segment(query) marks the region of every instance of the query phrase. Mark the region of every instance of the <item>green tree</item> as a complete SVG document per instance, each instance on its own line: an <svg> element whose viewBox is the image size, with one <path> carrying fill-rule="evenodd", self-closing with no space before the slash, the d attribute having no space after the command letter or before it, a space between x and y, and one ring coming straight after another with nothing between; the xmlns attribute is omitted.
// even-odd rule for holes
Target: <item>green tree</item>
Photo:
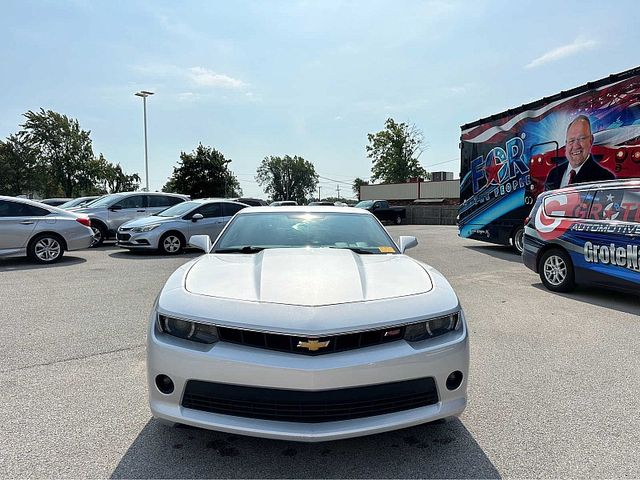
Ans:
<svg viewBox="0 0 640 480"><path fill-rule="evenodd" d="M423 134L416 126L403 123L396 123L392 118L388 118L385 123L385 129L374 134L367 134L369 144L366 148L368 156L373 161L371 181L380 180L384 183L403 183L412 177L427 178L427 173L421 165L418 160L423 150Z"/></svg>
<svg viewBox="0 0 640 480"><path fill-rule="evenodd" d="M38 161L37 155L18 135L10 135L5 142L0 141L0 194L5 195L13 196L25 194L30 194L41 191L46 177L43 166Z"/></svg>
<svg viewBox="0 0 640 480"><path fill-rule="evenodd" d="M295 200L300 204L304 204L307 197L315 192L319 178L312 163L303 159L302 157L285 155L284 157L270 156L264 158L260 166L258 167L256 179L259 184L274 201L287 200Z"/></svg>
<svg viewBox="0 0 640 480"><path fill-rule="evenodd" d="M102 194L107 193L113 193L138 190L141 179L137 173L130 175L125 173L119 163L115 164L107 161L102 154L91 162L91 171L97 180L96 184L92 187L96 190L92 193Z"/></svg>
<svg viewBox="0 0 640 480"><path fill-rule="evenodd" d="M68 117L53 111L42 109L38 112L29 111L24 114L26 122L22 125L23 129L19 135L36 154L39 159L45 166L47 173L47 181L42 194L49 195L61 193L69 197L80 194L87 184L91 182L90 164L94 158L90 136L90 132L81 129L77 120Z"/></svg>
<svg viewBox="0 0 640 480"><path fill-rule="evenodd" d="M352 187L353 192L357 195L359 200L360 200L360 187L364 185L368 185L370 183L358 177L356 177L353 182Z"/></svg>
<svg viewBox="0 0 640 480"><path fill-rule="evenodd" d="M238 180L228 168L230 160L225 159L224 155L215 149L200 144L192 153L181 152L180 160L172 175L162 189L165 192L176 192L189 195L193 198L218 197L238 197L243 195Z"/></svg>

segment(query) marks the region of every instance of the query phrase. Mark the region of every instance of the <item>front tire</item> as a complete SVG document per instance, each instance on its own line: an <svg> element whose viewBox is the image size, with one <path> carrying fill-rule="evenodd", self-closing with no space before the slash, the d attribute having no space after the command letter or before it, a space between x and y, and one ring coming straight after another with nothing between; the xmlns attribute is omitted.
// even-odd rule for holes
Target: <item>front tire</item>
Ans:
<svg viewBox="0 0 640 480"><path fill-rule="evenodd" d="M395 218L395 223L396 225L400 225L402 222L402 217L399 215L398 214Z"/></svg>
<svg viewBox="0 0 640 480"><path fill-rule="evenodd" d="M185 246L185 241L183 237L176 232L168 232L163 235L160 240L158 250L159 248L160 253L168 255L175 255L180 253L184 250Z"/></svg>
<svg viewBox="0 0 640 480"><path fill-rule="evenodd" d="M35 237L29 244L27 249L27 253L30 259L42 264L51 264L60 260L64 253L63 241L57 235L51 234L42 234Z"/></svg>
<svg viewBox="0 0 640 480"><path fill-rule="evenodd" d="M569 292L575 288L575 284L574 269L572 261L569 255L563 250L555 248L545 252L541 258L538 269L541 280L547 289L557 292Z"/></svg>
<svg viewBox="0 0 640 480"><path fill-rule="evenodd" d="M518 227L514 232L512 236L512 245L514 250L518 255L522 255L524 249L523 245L524 233L524 227Z"/></svg>

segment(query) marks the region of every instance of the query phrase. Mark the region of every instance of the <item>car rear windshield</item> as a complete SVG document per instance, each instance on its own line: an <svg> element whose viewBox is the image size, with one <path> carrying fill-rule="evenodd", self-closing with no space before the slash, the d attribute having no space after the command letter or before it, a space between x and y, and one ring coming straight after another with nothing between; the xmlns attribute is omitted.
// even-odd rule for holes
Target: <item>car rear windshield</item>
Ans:
<svg viewBox="0 0 640 480"><path fill-rule="evenodd" d="M309 212L290 212L276 213L258 212L237 215L214 245L214 252L235 251L258 251L265 248L286 248L317 247L350 249L360 253L397 253L397 248L384 229L374 217L367 215L346 214L329 212L325 213Z"/></svg>

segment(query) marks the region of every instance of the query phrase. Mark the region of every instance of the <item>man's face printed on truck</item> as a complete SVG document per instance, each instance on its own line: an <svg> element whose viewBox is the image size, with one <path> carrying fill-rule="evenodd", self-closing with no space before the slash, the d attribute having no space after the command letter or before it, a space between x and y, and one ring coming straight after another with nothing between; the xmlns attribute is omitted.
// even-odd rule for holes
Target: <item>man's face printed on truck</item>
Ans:
<svg viewBox="0 0 640 480"><path fill-rule="evenodd" d="M569 125L566 136L566 150L565 155L573 169L577 168L585 162L590 155L593 139L590 126L588 121L584 119L578 119Z"/></svg>

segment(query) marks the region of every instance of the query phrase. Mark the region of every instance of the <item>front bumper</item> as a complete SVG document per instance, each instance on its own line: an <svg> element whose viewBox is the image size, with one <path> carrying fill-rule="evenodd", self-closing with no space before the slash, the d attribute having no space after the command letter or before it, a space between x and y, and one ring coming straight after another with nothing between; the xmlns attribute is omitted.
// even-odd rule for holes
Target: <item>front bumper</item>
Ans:
<svg viewBox="0 0 640 480"><path fill-rule="evenodd" d="M391 343L344 352L313 357L272 351L220 342L213 346L196 344L160 333L152 320L147 342L147 369L150 407L153 416L167 423L179 423L231 433L285 440L315 442L360 436L408 427L459 414L465 409L469 358L469 350L466 324L463 320L462 330L442 339L427 340L417 348L402 340ZM223 414L187 408L182 405L185 386L189 380L294 391L309 393L388 384L427 377L434 378L439 400L434 404L397 412L344 420L311 423L271 420ZM168 375L176 386L171 394L162 394L154 382L158 375ZM446 389L446 379L455 370L463 373L463 383L453 391Z"/></svg>
<svg viewBox="0 0 640 480"><path fill-rule="evenodd" d="M116 244L121 247L129 249L143 249L154 250L158 248L160 234L154 230L147 232L140 232L138 233L129 231L123 232L119 230L116 236Z"/></svg>

